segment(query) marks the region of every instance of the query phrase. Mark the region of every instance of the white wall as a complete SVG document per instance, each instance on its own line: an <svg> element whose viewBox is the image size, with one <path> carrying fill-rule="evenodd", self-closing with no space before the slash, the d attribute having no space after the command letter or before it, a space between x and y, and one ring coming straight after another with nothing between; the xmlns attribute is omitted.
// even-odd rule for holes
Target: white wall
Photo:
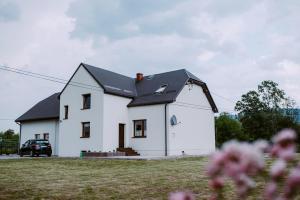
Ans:
<svg viewBox="0 0 300 200"><path fill-rule="evenodd" d="M24 144L27 140L31 139L35 139L35 134L40 134L40 138L43 139L43 134L45 133L49 133L49 141L52 146L53 155L57 155L57 143L55 142L57 138L58 132L57 125L58 127L58 120L41 120L39 121L25 122L21 123L21 141L20 145Z"/></svg>
<svg viewBox="0 0 300 200"><path fill-rule="evenodd" d="M131 147L135 150L142 155L161 156L165 155L165 124L164 104L158 105L153 105L137 107L129 107L129 131L127 135L128 142L127 146ZM139 120L142 119L147 119L147 138L133 138L133 120Z"/></svg>
<svg viewBox="0 0 300 200"><path fill-rule="evenodd" d="M208 101L201 87L197 85L193 85L190 90L188 85L186 85L181 92L177 98L175 102L168 105L168 149L169 155L180 155L182 151L190 155L196 155L207 154L215 150L215 135L214 114ZM172 115L175 115L179 124L171 127L170 120Z"/></svg>
<svg viewBox="0 0 300 200"><path fill-rule="evenodd" d="M125 128L124 135L125 133L125 138L130 134L129 130L128 117L128 110L127 106L131 100L130 98L121 97L113 95L105 94L104 95L104 102L103 113L105 117L104 116L103 131L103 151L107 151L105 152L116 150L119 146L119 123L124 124L125 124ZM126 139L125 140L125 148L128 143L126 143Z"/></svg>
<svg viewBox="0 0 300 200"><path fill-rule="evenodd" d="M103 142L103 109L104 95L103 90L98 84L82 66L81 66L76 73L70 82L77 82L89 85L88 88L77 87L70 85L67 86L63 92L60 97L60 115L59 138L59 156L80 156L80 151L84 150L99 151L104 149L102 148ZM91 108L89 109L82 110L83 102L82 95L87 93L91 93ZM82 134L82 122L90 122L90 138L80 138ZM65 120L64 117L64 108L65 104L69 106L69 118Z"/></svg>

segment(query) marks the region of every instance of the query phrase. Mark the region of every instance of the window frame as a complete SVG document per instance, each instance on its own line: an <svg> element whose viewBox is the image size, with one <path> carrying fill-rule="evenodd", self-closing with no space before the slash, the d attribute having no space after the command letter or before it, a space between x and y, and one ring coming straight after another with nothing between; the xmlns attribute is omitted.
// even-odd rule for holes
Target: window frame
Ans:
<svg viewBox="0 0 300 200"><path fill-rule="evenodd" d="M133 138L146 138L147 136L147 120L145 119L140 119L138 120L133 120ZM141 122L142 120L142 135L136 135L136 124L137 122Z"/></svg>
<svg viewBox="0 0 300 200"><path fill-rule="evenodd" d="M34 136L35 140L36 140L40 139L41 135L42 134L35 134ZM38 139L37 137L38 135Z"/></svg>
<svg viewBox="0 0 300 200"><path fill-rule="evenodd" d="M91 94L89 93L85 94L82 94L82 110L90 109L91 107ZM86 101L87 101L87 97L89 97L89 106L87 106Z"/></svg>
<svg viewBox="0 0 300 200"><path fill-rule="evenodd" d="M50 137L49 133L43 133L43 139L46 140L50 141L49 140L49 135ZM47 140L45 137L46 134L48 136Z"/></svg>
<svg viewBox="0 0 300 200"><path fill-rule="evenodd" d="M69 106L68 105L64 105L64 120L68 119L69 113Z"/></svg>
<svg viewBox="0 0 300 200"><path fill-rule="evenodd" d="M91 130L90 131L91 127L90 122L81 122L82 126L82 131L80 139L81 138L90 138L90 134ZM85 130L85 124L89 124L89 130L88 135L86 135Z"/></svg>

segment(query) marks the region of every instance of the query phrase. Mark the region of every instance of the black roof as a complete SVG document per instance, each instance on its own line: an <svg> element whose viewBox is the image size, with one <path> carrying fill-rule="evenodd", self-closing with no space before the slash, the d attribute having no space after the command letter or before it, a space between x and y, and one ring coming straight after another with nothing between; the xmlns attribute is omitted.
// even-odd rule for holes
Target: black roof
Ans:
<svg viewBox="0 0 300 200"><path fill-rule="evenodd" d="M56 93L39 102L21 116L14 121L19 122L32 121L39 120L54 119L58 119L59 117L59 99L58 97L60 93Z"/></svg>
<svg viewBox="0 0 300 200"><path fill-rule="evenodd" d="M146 76L140 81L135 81L137 80L120 74L96 67L87 64L81 63L69 81L69 83L74 75L82 65L88 72L103 89L105 93L131 98L132 99L128 106L129 107L148 105L161 104L174 102L185 85L190 82L201 86L209 102L213 112L219 112L208 89L206 84L197 77L188 71L184 69L157 74ZM64 90L68 84L66 85L61 93L56 93L38 103L17 119L16 122L19 122L48 119L59 119L59 96ZM161 93L154 92L159 88L165 85L166 89Z"/></svg>
<svg viewBox="0 0 300 200"><path fill-rule="evenodd" d="M135 79L126 76L113 72L100 68L85 64L82 63L82 65L98 83L104 90L107 93L109 93L127 97L133 97L137 96L135 85Z"/></svg>
<svg viewBox="0 0 300 200"><path fill-rule="evenodd" d="M132 101L128 105L128 107L147 105L159 104L166 103L170 103L175 101L178 95L187 82L192 82L202 87L205 94L214 112L219 112L216 106L208 89L206 84L197 77L188 71L184 69L157 74L146 76L140 81L136 81L136 79L132 78L113 72L89 65L87 64L81 63L79 67L83 66L98 83L104 90L105 94L106 93L132 98ZM164 92L159 94L154 92L163 85L167 86Z"/></svg>

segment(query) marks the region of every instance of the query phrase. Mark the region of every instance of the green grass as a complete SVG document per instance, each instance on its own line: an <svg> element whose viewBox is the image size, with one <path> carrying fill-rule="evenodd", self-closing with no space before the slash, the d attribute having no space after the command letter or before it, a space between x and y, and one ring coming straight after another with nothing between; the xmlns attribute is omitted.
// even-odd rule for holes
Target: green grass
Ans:
<svg viewBox="0 0 300 200"><path fill-rule="evenodd" d="M0 199L166 199L169 192L180 190L186 190L191 191L196 194L197 199L208 199L209 195L208 181L205 175L205 166L207 162L207 158L188 158L173 160L150 161L132 160L112 160L90 159L74 159L52 158L37 158L6 160L0 160ZM226 195L230 200L233 196L233 187L230 185L226 187ZM263 179L260 179L258 186L264 185ZM256 199L261 190L250 199Z"/></svg>

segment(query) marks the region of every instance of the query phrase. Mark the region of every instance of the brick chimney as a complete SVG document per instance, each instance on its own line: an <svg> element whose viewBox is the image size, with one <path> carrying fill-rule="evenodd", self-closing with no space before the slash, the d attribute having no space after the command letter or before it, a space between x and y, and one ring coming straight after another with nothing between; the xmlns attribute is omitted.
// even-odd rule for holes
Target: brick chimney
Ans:
<svg viewBox="0 0 300 200"><path fill-rule="evenodd" d="M144 79L142 78L144 78L142 73L137 73L136 76L136 81L138 82L142 80Z"/></svg>

